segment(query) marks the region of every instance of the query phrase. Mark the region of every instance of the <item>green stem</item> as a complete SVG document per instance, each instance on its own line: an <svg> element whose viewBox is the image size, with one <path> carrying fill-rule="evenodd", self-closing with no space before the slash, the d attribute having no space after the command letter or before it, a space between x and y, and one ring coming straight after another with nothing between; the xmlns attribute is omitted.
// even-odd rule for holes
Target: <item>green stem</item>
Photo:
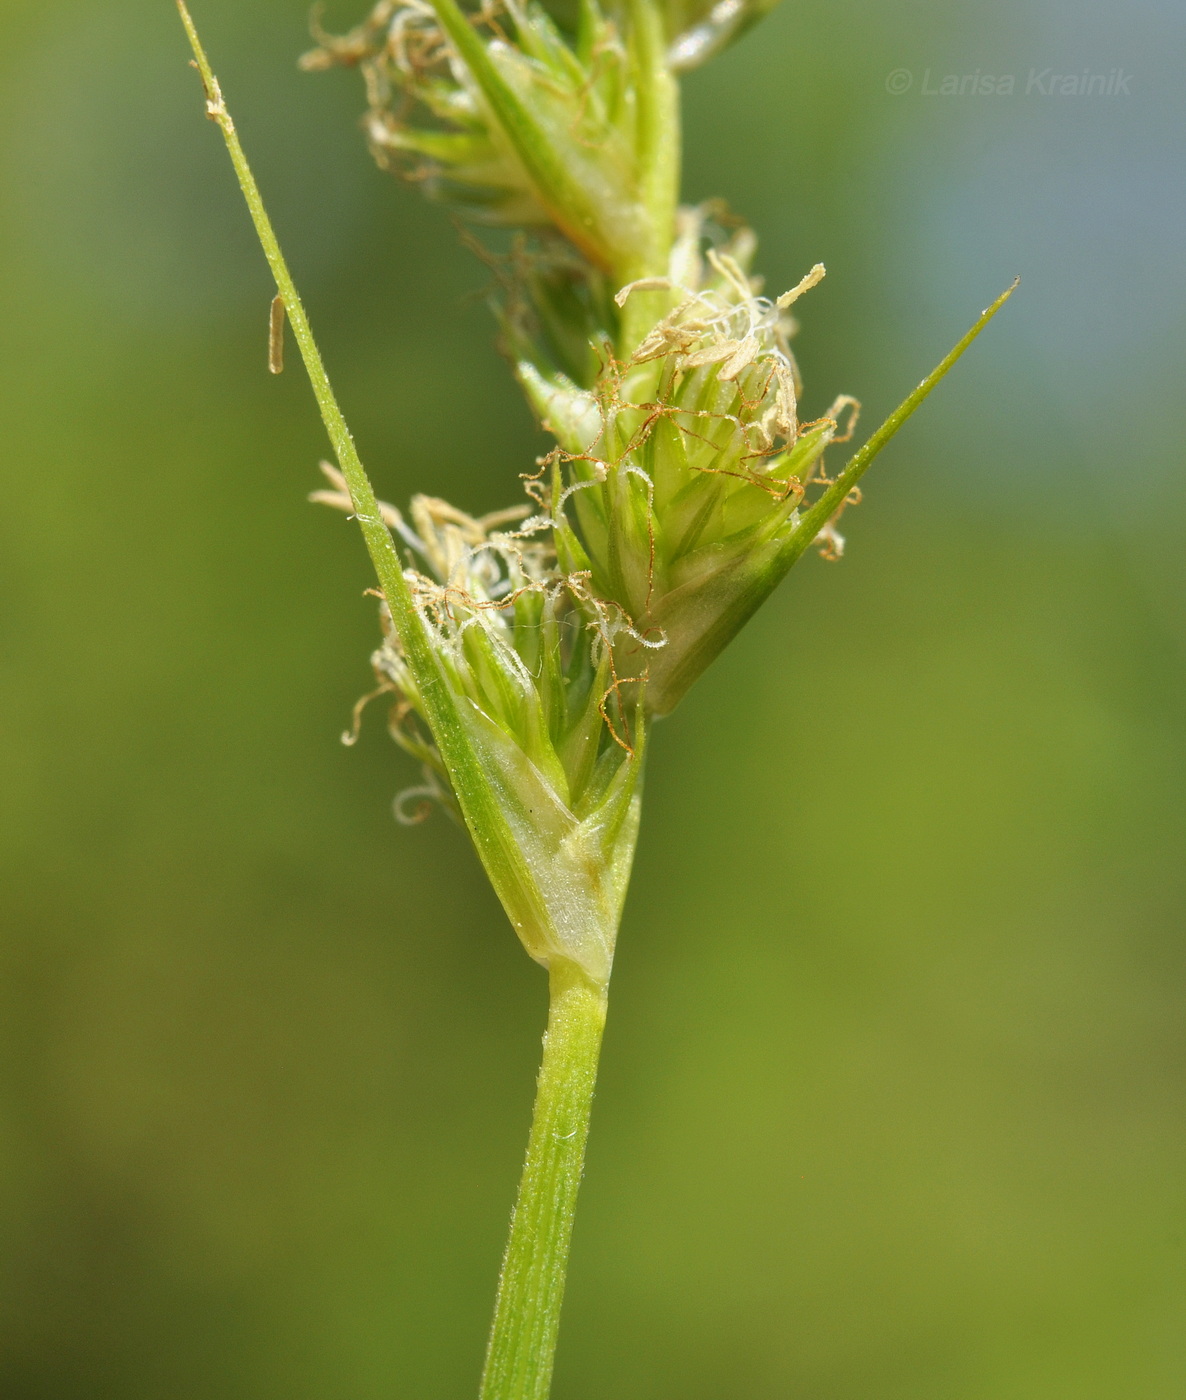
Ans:
<svg viewBox="0 0 1186 1400"><path fill-rule="evenodd" d="M618 280L623 284L637 279L667 274L674 233L681 172L681 145L679 85L667 62L668 41L659 7L654 0L627 0L638 109L636 143L640 200L646 215L648 242L640 261L618 270ZM635 293L623 307L618 352L627 357L670 306L670 298L660 293Z"/></svg>
<svg viewBox="0 0 1186 1400"><path fill-rule="evenodd" d="M605 990L594 986L573 963L557 963L550 971L550 1009L527 1153L503 1264L480 1394L482 1400L546 1400L550 1387L576 1199L581 1176L606 1008Z"/></svg>
<svg viewBox="0 0 1186 1400"><path fill-rule="evenodd" d="M665 274L673 238L681 162L678 84L667 62L667 36L658 4L653 0L627 0L630 23L630 41L636 72L637 127L636 151L639 168L639 192L646 215L651 244L645 266L627 270L632 277Z"/></svg>

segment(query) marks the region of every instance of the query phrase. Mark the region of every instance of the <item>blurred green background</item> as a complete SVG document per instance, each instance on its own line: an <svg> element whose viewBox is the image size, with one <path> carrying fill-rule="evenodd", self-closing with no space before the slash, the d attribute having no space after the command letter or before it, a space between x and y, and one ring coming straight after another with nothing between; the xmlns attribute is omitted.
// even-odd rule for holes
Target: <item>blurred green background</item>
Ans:
<svg viewBox="0 0 1186 1400"><path fill-rule="evenodd" d="M809 411L851 390L877 422L1017 272L1021 293L876 467L839 566L809 558L654 740L638 869L625 920L557 1378L557 1400L1173 1400L1186 1393L1183 927L1186 904L1186 513L1181 414L1186 321L1185 13L1179 4L1009 0L999 5L793 1L686 86L687 197L723 194L759 228L770 285L781 290L821 258L830 276L801 306ZM11 1400L433 1400L472 1395L529 1111L545 991L448 821L396 828L390 798L413 776L372 714L358 749L338 745L377 630L355 528L304 503L324 441L301 370L264 372L269 281L167 0L3 0L0 262L0 622L3 1130L0 1146L0 1394ZM355 125L363 102L355 75L299 76L305 0L196 0L198 18L307 300L365 459L388 499L427 489L479 511L507 504L540 441L493 348L479 270L438 211L372 168ZM1127 96L1076 98L1025 91L1029 71L1130 73ZM1016 74L1014 96L943 98L922 91L927 74ZM326 23L345 28L365 0L333 0Z"/></svg>

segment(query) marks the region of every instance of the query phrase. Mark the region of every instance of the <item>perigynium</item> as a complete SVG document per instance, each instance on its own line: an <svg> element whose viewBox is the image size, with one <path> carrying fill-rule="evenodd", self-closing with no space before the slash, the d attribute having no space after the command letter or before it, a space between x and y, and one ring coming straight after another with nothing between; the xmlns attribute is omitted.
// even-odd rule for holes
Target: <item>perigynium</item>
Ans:
<svg viewBox="0 0 1186 1400"><path fill-rule="evenodd" d="M836 524L871 461L1005 302L1009 288L839 471L827 467L828 450L853 437L859 404L843 392L816 418L803 415L790 309L825 275L817 262L787 292L768 298L752 269L757 240L721 206L679 207L678 73L711 57L771 7L767 0L486 1L465 11L453 0L384 0L347 36L320 34L303 67L359 66L367 84L366 136L377 159L473 224L508 228L501 250L464 235L492 269L503 351L554 448L523 471L524 500L479 519L442 500L416 496L407 515L376 500L340 411L225 103L183 1L177 0L205 86L207 114L220 125L338 459L315 498L357 518L380 581L382 637L373 659L393 738L420 764L423 779L397 802L397 816L412 821L434 800L462 821L526 950L549 970L551 1001L532 1130L502 1271L481 1391L484 1400L543 1400L548 1391L614 948L636 842L648 725L669 712L809 547L835 560L844 546Z"/></svg>

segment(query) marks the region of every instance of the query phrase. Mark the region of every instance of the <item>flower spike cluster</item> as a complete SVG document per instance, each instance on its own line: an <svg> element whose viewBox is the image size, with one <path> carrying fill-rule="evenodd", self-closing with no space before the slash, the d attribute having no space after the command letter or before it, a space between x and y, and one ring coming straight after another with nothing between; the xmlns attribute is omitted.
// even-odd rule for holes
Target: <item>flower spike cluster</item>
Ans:
<svg viewBox="0 0 1186 1400"><path fill-rule="evenodd" d="M577 31L570 42L541 5L508 0L463 13L453 1L381 0L365 23L342 40L328 37L302 63L311 70L342 62L361 66L370 100L365 129L378 163L416 182L470 218L489 224L559 230L596 267L617 276L642 275L670 242L669 231L653 217L659 198L668 217L675 201L674 181L653 189L655 166L650 148L656 135L673 136L672 112L662 114L662 133L655 131L655 105L672 107L675 86L662 61L658 14L646 4L637 7L650 23L622 26L592 2L582 6Z"/></svg>
<svg viewBox="0 0 1186 1400"><path fill-rule="evenodd" d="M789 344L789 307L825 275L818 263L792 290L771 302L748 272L756 240L743 228L721 247L702 250L705 209L684 209L669 276L626 285L616 296L620 304L647 290L676 295L678 303L654 325L625 363L610 356L590 391L579 389L560 372L544 373L528 352L517 361L518 376L540 418L559 443L528 490L550 515L563 567L587 572L597 593L621 605L650 646L622 643L621 671L644 676L647 712L665 715L779 580L779 558L800 527L801 510L813 489L828 484L821 465L828 444L850 438L859 405L848 395L837 398L822 419L801 424L797 407L801 385ZM842 544L829 521L819 540L835 558Z"/></svg>
<svg viewBox="0 0 1186 1400"><path fill-rule="evenodd" d="M644 729L638 687L624 687L614 672L615 645L629 625L620 609L594 596L581 574L560 573L544 524L521 505L476 520L436 497L414 497L407 521L393 505L378 503L383 520L409 551L407 578L418 615L441 664L468 739L493 784L548 917L518 928L529 953L545 964L558 955L576 961L596 982L607 980L637 833ZM448 766L433 738L417 678L385 602L382 641L372 658L380 693L393 697L388 730L399 745L422 765L425 783L397 797L396 815L407 822L406 799L432 797L458 816ZM323 462L330 489L313 492L311 499L350 513L355 508L342 473Z"/></svg>

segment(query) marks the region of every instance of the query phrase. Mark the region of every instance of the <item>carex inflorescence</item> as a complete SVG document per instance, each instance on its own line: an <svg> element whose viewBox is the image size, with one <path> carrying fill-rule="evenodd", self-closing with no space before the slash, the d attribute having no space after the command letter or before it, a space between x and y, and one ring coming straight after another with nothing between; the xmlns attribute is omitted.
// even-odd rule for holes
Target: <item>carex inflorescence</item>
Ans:
<svg viewBox="0 0 1186 1400"><path fill-rule="evenodd" d="M547 915L515 925L536 958L573 957L597 979L607 976L637 828L638 791L647 722L670 711L811 544L835 559L844 547L835 520L858 496L856 476L968 342L970 335L836 479L825 468L825 449L852 436L859 404L843 394L815 419L800 414L801 379L790 347L793 304L825 275L818 262L785 294L768 298L752 269L756 237L720 204L680 207L678 73L708 59L770 8L770 0L487 1L465 10L454 0L381 0L360 27L339 38L321 32L303 67L358 66L366 80L366 134L377 161L448 205L469 228L462 234L494 271L493 304L504 350L535 414L556 445L522 473L528 504L480 521L426 497L413 502L410 522L391 506L384 515L406 557L416 607ZM375 663L381 690L393 692L392 733L425 767L424 794L452 805L450 768L435 741L399 636L388 620ZM316 497L349 509L352 497L338 480ZM510 230L498 248L479 241L473 226Z"/></svg>

